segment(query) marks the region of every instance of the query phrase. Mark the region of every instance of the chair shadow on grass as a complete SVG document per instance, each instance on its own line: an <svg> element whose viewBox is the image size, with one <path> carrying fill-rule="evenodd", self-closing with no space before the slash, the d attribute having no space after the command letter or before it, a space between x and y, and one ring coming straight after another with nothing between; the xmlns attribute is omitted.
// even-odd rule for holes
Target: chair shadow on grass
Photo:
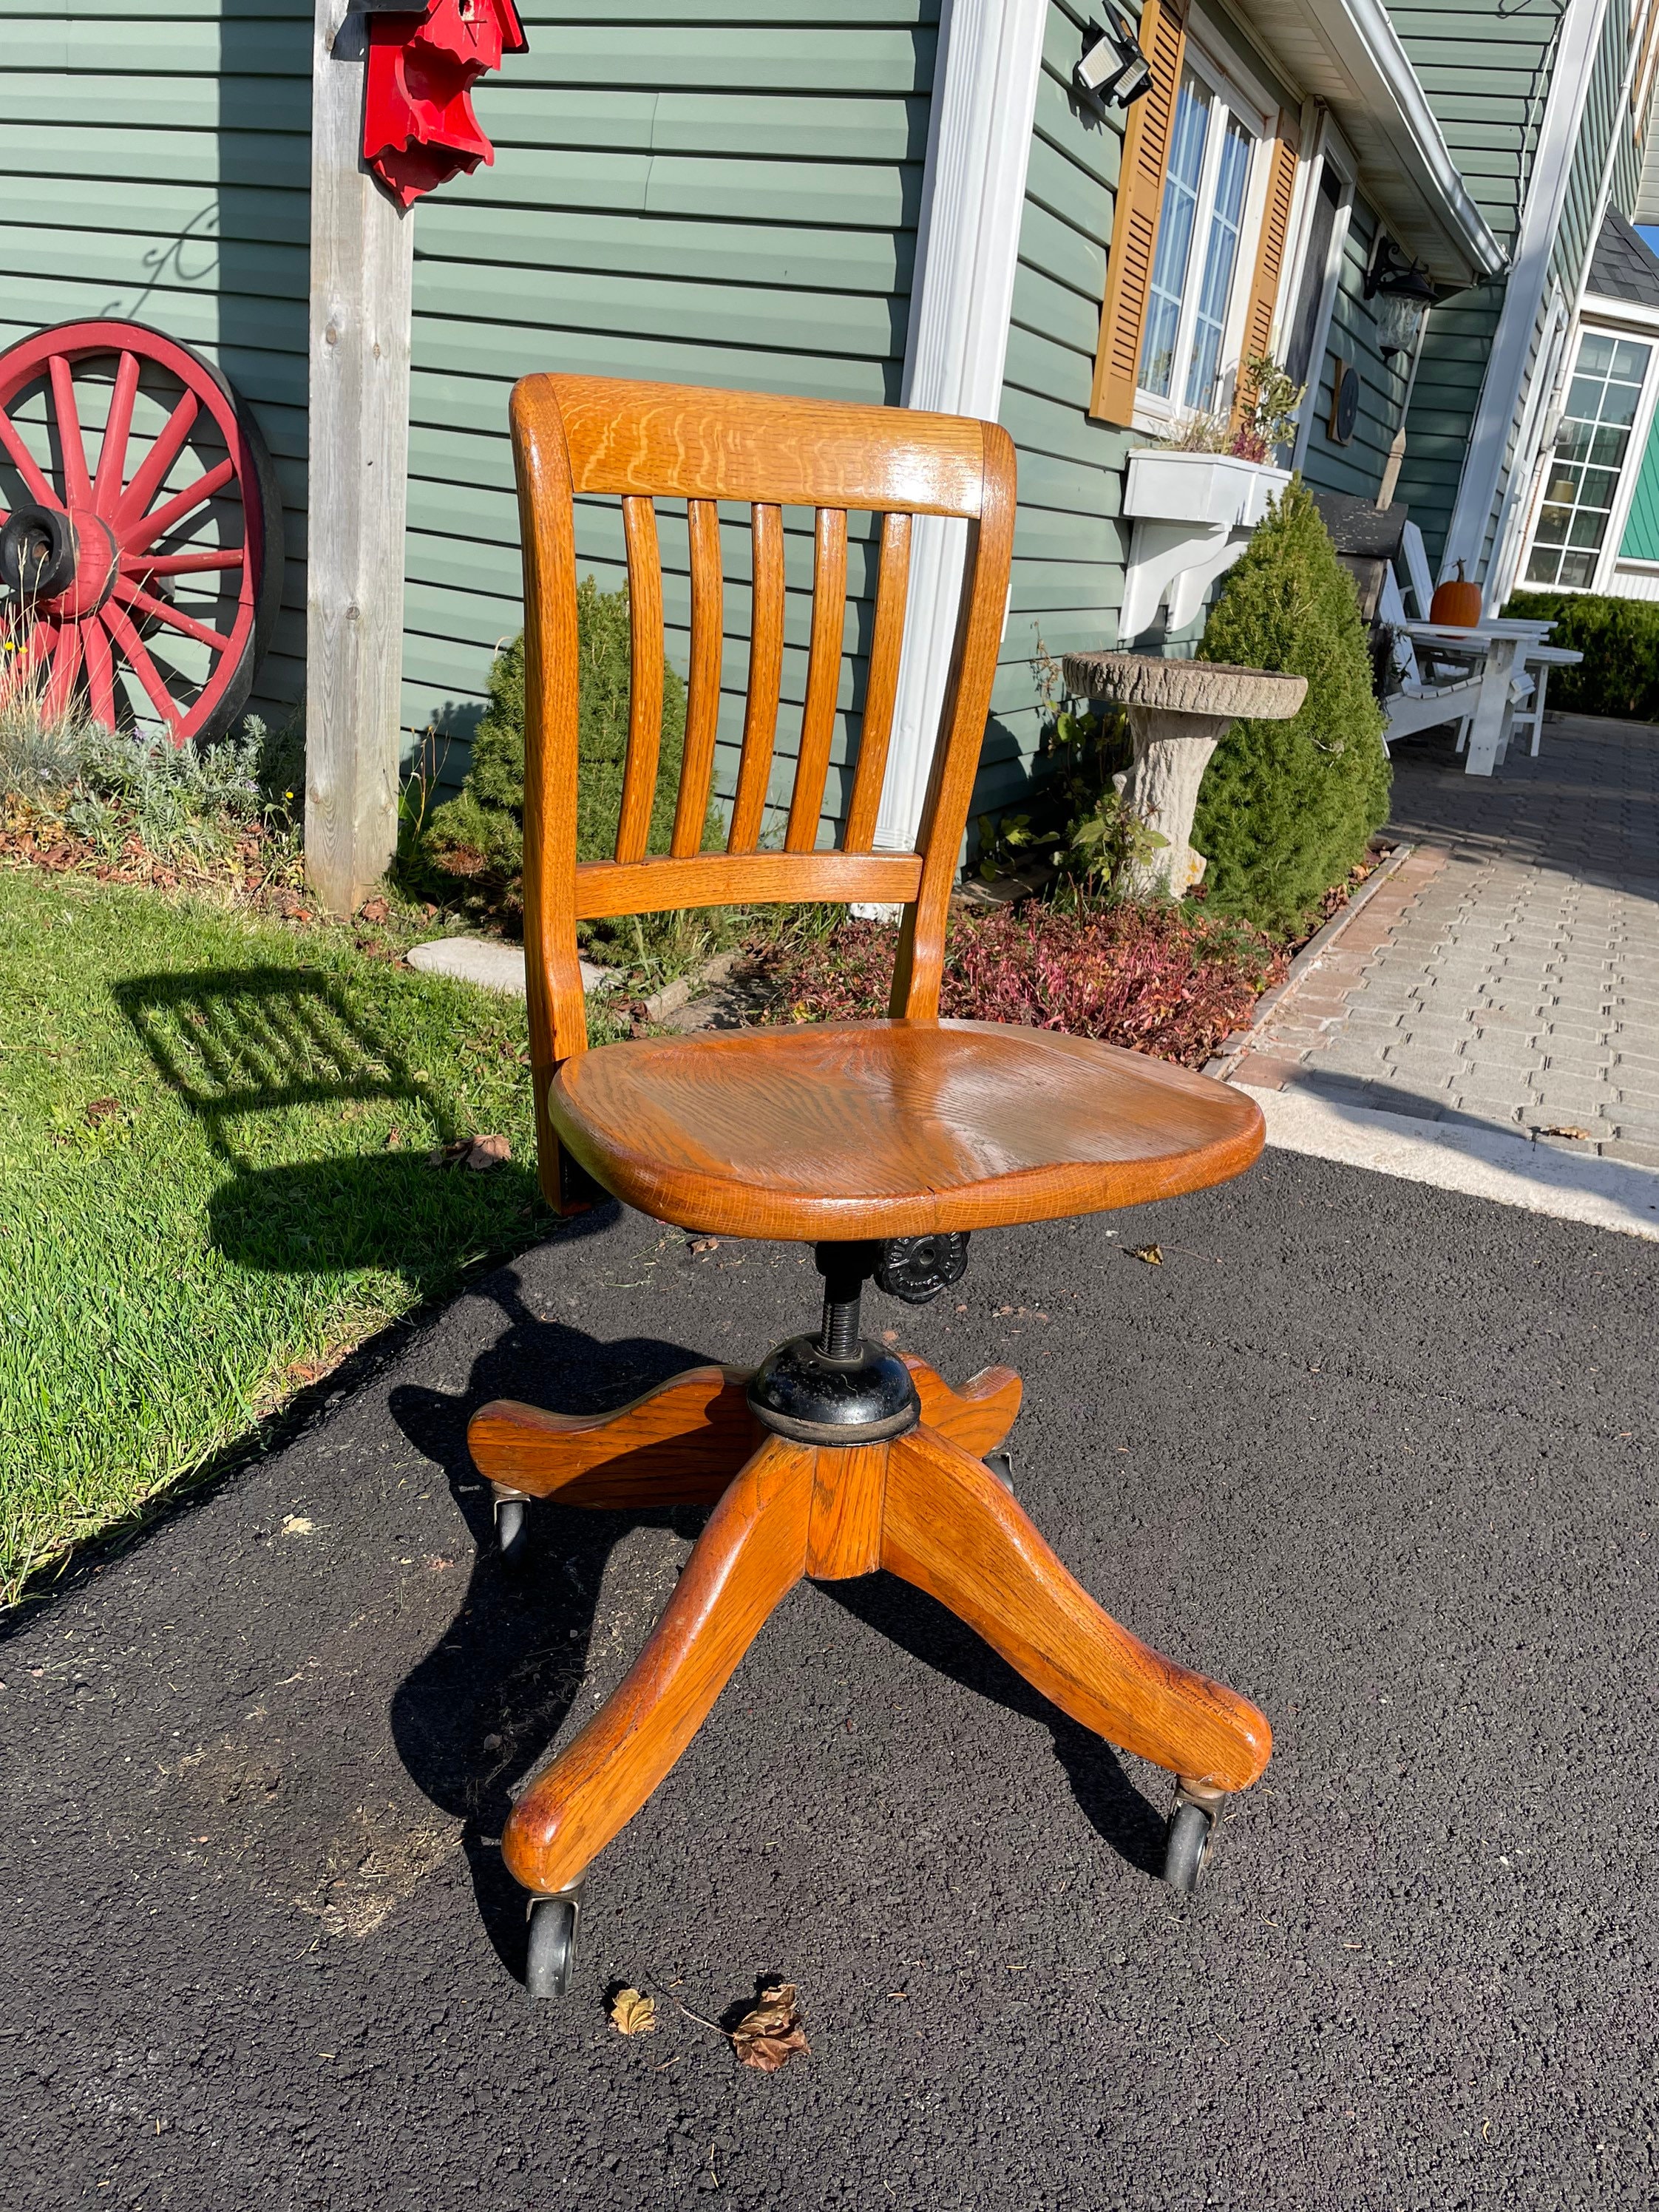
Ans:
<svg viewBox="0 0 1659 2212"><path fill-rule="evenodd" d="M424 1295L444 1287L461 1263L489 1246L525 1242L540 1206L532 1164L512 1160L483 1176L432 1165L428 1136L408 1136L406 1145L271 1163L262 1158L283 1114L302 1109L404 1108L445 1145L464 1134L426 1071L414 1071L334 979L320 972L273 965L218 972L163 973L127 979L114 989L120 1009L163 1077L197 1121L213 1151L233 1173L212 1192L208 1208L213 1243L231 1261L263 1273L328 1273L374 1267L393 1270Z"/></svg>
<svg viewBox="0 0 1659 2212"><path fill-rule="evenodd" d="M538 1503L531 1507L532 1553L526 1568L509 1577L493 1553L490 1498L466 1450L469 1417L493 1396L514 1396L564 1413L607 1411L707 1357L707 1351L642 1337L603 1343L567 1322L540 1319L526 1304L516 1271L508 1267L477 1286L500 1305L507 1327L475 1362L466 1388L457 1395L407 1383L392 1389L388 1406L409 1442L443 1471L477 1549L469 1585L449 1628L394 1692L391 1726L406 1771L429 1799L459 1820L481 1921L505 1966L523 1978L526 1899L501 1862L498 1841L515 1795L549 1758L585 1686L602 1578L612 1549L636 1528L665 1528L690 1543L707 1519L702 1508L611 1513ZM945 1607L896 1578L880 1574L817 1587L878 1636L993 1705L1046 1725L1079 1808L1104 1843L1128 1863L1151 1876L1162 1871L1164 1820L1132 1784L1112 1748L1059 1712ZM786 1690L766 1683L763 1631L754 1696L757 1705Z"/></svg>

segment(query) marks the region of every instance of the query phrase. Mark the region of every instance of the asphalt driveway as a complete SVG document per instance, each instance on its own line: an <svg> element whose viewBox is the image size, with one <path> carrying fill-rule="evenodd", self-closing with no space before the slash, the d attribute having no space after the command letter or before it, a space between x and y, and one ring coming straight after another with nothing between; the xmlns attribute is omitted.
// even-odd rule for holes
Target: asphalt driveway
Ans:
<svg viewBox="0 0 1659 2212"><path fill-rule="evenodd" d="M523 1907L494 1852L512 1783L621 1675L670 1587L697 1523L541 1511L537 1570L516 1589L478 1550L488 1513L461 1440L471 1407L502 1392L574 1411L613 1403L696 1359L745 1360L814 1316L817 1280L799 1249L689 1241L627 1213L564 1234L387 1346L296 1441L179 1510L126 1553L89 1563L0 1643L0 2196L10 2205L439 2212L656 2206L699 2193L751 2207L1278 2208L1650 2207L1658 2197L1655 2010L1659 1755L1655 1743L1654 1245L1298 1157L1272 1153L1238 1185L1124 1216L981 1237L962 1293L919 1314L871 1304L954 1380L1001 1356L1024 1368L1030 1396L1012 1439L1017 1488L1056 1547L1115 1614L1261 1702L1278 1735L1267 1779L1234 1809L1212 1881L1187 1902L1154 1880L1167 1781L1064 1722L935 1606L886 1579L799 1589L767 1629L678 1770L595 1869L576 1993L535 2006L520 1987ZM715 2019L775 1972L800 1986L813 2053L766 2079L678 2008ZM658 1992L659 2032L625 2040L606 2024L605 1992L623 1980Z"/></svg>

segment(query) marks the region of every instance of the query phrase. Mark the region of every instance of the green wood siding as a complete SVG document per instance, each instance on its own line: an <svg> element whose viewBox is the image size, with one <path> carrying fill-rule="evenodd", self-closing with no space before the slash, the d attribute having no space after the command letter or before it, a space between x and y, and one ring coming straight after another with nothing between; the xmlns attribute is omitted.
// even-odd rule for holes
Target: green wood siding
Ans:
<svg viewBox="0 0 1659 2212"><path fill-rule="evenodd" d="M1396 492L1423 532L1431 564L1437 564L1452 515L1492 339L1503 304L1502 283L1472 289L1431 309L1407 419L1407 444Z"/></svg>
<svg viewBox="0 0 1659 2212"><path fill-rule="evenodd" d="M511 383L529 370L562 370L798 392L890 404L899 398L934 55L936 0L728 0L711 24L664 0L533 0L524 14L532 46L475 95L479 119L496 146L495 165L417 205L403 714L411 746L431 731L434 762L448 784L462 774L492 652L521 624L517 520L506 419ZM787 543L787 641L775 790L786 791L804 698L811 580L811 515L791 513ZM854 525L839 728L827 809L841 811L866 670L875 574L871 546ZM717 787L731 790L741 726L748 631L747 520L734 514L725 537L727 640ZM661 523L670 657L684 670L689 629L689 568L683 514L665 507ZM625 574L617 503L591 502L578 515L581 567L610 589Z"/></svg>
<svg viewBox="0 0 1659 2212"><path fill-rule="evenodd" d="M0 347L66 319L110 316L150 323L214 358L256 414L273 453L284 502L289 549L283 610L253 702L267 713L283 712L303 691L309 113L313 8L302 0L0 0Z"/></svg>
<svg viewBox="0 0 1659 2212"><path fill-rule="evenodd" d="M1404 355L1382 359L1371 303L1364 299L1363 287L1378 226L1375 213L1357 196L1351 211L1325 354L1308 402L1313 414L1302 471L1312 488L1374 499L1379 488L1405 398ZM1345 447L1334 443L1328 432L1338 361L1352 363L1360 376L1360 407L1353 436Z"/></svg>
<svg viewBox="0 0 1659 2212"><path fill-rule="evenodd" d="M1646 562L1659 562L1659 421L1651 427L1619 551L1622 558Z"/></svg>
<svg viewBox="0 0 1659 2212"><path fill-rule="evenodd" d="M1121 145L1122 117L1115 112L1104 123L1082 111L1069 93L1070 73L1082 46L1081 16L1050 0L1036 107L1000 416L1018 450L1019 486L1010 611L982 763L979 804L994 808L1019 796L1041 742L1044 720L1036 660L1041 646L1052 653L1115 643L1130 526L1119 520L1130 433L1091 420L1088 413Z"/></svg>
<svg viewBox="0 0 1659 2212"><path fill-rule="evenodd" d="M1500 241L1510 242L1519 222L1546 98L1560 9L1557 6L1516 8L1510 0L1462 0L1462 4L1405 4L1389 0L1389 12L1467 188Z"/></svg>
<svg viewBox="0 0 1659 2212"><path fill-rule="evenodd" d="M1553 52L1553 18L1546 25L1523 14L1501 18L1482 11L1478 27L1467 10L1418 15L1396 7L1391 10L1469 187L1501 240L1511 240L1519 219ZM1504 296L1502 282L1468 290L1432 312L1412 402L1400 493L1422 530L1431 565L1439 562L1453 511ZM1586 94L1546 289L1557 284L1570 304L1577 300L1599 221L1601 188L1612 160L1614 195L1635 192L1634 155L1619 143L1631 139L1628 105L1620 96L1632 35L1628 0L1610 0ZM1490 115L1510 118L1510 165L1503 173L1473 160L1463 134L1480 106L1483 84ZM1537 88L1524 131L1515 129L1516 57L1528 39L1540 40L1547 28L1551 35L1540 47ZM1425 62L1435 46L1460 38L1488 40L1498 62L1488 70L1489 52L1472 42L1459 86L1452 65ZM1505 495L1519 408L1485 529L1482 560L1490 554ZM1535 363L1539 331L1534 330L1530 358ZM1506 200L1507 177L1516 195Z"/></svg>

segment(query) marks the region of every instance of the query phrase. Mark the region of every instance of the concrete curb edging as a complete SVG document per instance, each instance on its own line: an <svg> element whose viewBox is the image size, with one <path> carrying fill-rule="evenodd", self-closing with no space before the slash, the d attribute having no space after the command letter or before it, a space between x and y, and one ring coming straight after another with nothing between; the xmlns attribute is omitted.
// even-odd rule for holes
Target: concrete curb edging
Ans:
<svg viewBox="0 0 1659 2212"><path fill-rule="evenodd" d="M1226 1081L1255 1041L1271 1025L1285 1004L1381 888L1417 850L1412 842L1401 842L1363 884L1353 897L1301 948L1281 982L1265 994L1258 1002L1249 1027L1225 1039L1220 1050L1205 1065L1204 1074Z"/></svg>
<svg viewBox="0 0 1659 2212"><path fill-rule="evenodd" d="M1237 1087L1256 1101L1264 1115L1268 1146L1659 1243L1659 1170L1612 1158L1560 1151L1538 1144L1520 1131L1427 1121L1332 1100L1297 1090L1276 1091L1241 1084Z"/></svg>

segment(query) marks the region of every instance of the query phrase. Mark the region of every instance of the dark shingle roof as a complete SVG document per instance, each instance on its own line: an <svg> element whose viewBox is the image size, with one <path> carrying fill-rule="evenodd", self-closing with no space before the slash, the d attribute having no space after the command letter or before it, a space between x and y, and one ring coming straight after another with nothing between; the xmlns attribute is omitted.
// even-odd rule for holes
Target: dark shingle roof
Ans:
<svg viewBox="0 0 1659 2212"><path fill-rule="evenodd" d="M1659 308L1659 259L1619 212L1608 209L1592 257L1586 288L1588 294Z"/></svg>

